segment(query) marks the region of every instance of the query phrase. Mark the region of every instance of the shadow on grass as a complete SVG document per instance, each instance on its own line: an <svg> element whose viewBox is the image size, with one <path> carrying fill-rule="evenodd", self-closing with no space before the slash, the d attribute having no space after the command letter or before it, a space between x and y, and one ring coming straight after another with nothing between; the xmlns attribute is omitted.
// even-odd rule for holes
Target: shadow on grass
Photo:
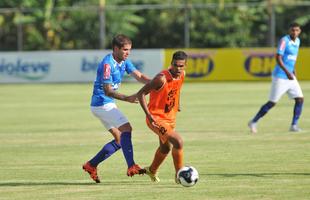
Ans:
<svg viewBox="0 0 310 200"><path fill-rule="evenodd" d="M7 182L1 183L0 181L0 187L11 186L44 186L53 185L58 186L56 185L62 186L66 185L66 186L70 185L74 186L75 185L79 186L80 185L96 185L96 183L90 183L80 182L82 183L76 182L41 182L35 181L37 182L32 182L28 181L30 182Z"/></svg>
<svg viewBox="0 0 310 200"><path fill-rule="evenodd" d="M150 182L149 181L139 182L125 181L107 181L99 183L89 182L73 182L67 181L69 182L62 181L62 182L42 181L22 181L20 182L16 181L14 182L0 182L0 187L9 187L28 186L99 186L110 185L108 186L115 185L149 185Z"/></svg>
<svg viewBox="0 0 310 200"><path fill-rule="evenodd" d="M259 177L265 177L282 176L310 176L310 173L288 173L282 172L284 173L230 173L232 174L227 173L215 174L201 173L200 175L210 176L214 176L231 177L240 177L244 176Z"/></svg>

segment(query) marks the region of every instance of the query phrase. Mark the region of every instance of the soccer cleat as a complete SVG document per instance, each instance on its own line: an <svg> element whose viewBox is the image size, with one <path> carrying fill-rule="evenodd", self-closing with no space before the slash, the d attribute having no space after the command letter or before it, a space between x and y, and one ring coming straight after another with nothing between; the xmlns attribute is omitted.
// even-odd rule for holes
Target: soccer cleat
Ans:
<svg viewBox="0 0 310 200"><path fill-rule="evenodd" d="M255 133L253 134L257 133L257 123L256 123L251 120L251 121L248 122L248 126L250 129L251 133Z"/></svg>
<svg viewBox="0 0 310 200"><path fill-rule="evenodd" d="M131 176L131 177L137 174L144 174L145 172L146 171L139 166L140 165L135 164L133 165L129 168L128 168L127 172L127 176Z"/></svg>
<svg viewBox="0 0 310 200"><path fill-rule="evenodd" d="M152 182L160 182L160 180L157 174L158 173L153 173L150 171L150 167L145 167L144 170L145 170L145 174L147 174L150 178Z"/></svg>
<svg viewBox="0 0 310 200"><path fill-rule="evenodd" d="M177 175L175 175L175 182L176 184L180 184L180 181L177 177Z"/></svg>
<svg viewBox="0 0 310 200"><path fill-rule="evenodd" d="M299 125L291 125L290 129L289 130L289 131L294 132L299 132L302 130L297 126Z"/></svg>
<svg viewBox="0 0 310 200"><path fill-rule="evenodd" d="M84 171L88 172L90 176L96 183L100 183L100 180L98 176L97 175L97 168L92 166L91 165L88 161L87 163L85 163L82 167Z"/></svg>

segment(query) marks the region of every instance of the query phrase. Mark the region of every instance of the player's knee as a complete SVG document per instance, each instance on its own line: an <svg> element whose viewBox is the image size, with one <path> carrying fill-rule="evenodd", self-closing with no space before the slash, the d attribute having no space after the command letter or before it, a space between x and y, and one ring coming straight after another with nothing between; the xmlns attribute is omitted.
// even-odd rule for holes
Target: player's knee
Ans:
<svg viewBox="0 0 310 200"><path fill-rule="evenodd" d="M171 147L167 145L168 146L160 146L160 152L163 154L168 154L170 152L171 148Z"/></svg>
<svg viewBox="0 0 310 200"><path fill-rule="evenodd" d="M132 125L131 127L130 123L125 123L127 124L122 125L118 128L120 132L132 132Z"/></svg>
<svg viewBox="0 0 310 200"><path fill-rule="evenodd" d="M172 143L174 148L178 149L182 149L183 147L183 141L181 137L176 137L175 139L174 137L174 142Z"/></svg>
<svg viewBox="0 0 310 200"><path fill-rule="evenodd" d="M267 102L268 107L271 108L275 106L276 104L276 102L268 101L270 102Z"/></svg>
<svg viewBox="0 0 310 200"><path fill-rule="evenodd" d="M178 141L179 150L180 149L184 148L183 147L183 140L180 136L177 141Z"/></svg>
<svg viewBox="0 0 310 200"><path fill-rule="evenodd" d="M304 102L304 98L302 97L298 98L295 98L295 102L297 103L301 103L300 104Z"/></svg>

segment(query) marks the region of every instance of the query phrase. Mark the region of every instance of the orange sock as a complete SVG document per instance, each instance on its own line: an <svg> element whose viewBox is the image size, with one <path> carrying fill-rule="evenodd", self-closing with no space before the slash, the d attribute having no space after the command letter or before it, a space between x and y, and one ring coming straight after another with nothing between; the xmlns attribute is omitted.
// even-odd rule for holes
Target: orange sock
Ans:
<svg viewBox="0 0 310 200"><path fill-rule="evenodd" d="M158 148L155 154L154 159L150 167L150 171L153 173L156 173L159 167L165 159L166 158L168 154L165 154L161 153L159 148Z"/></svg>
<svg viewBox="0 0 310 200"><path fill-rule="evenodd" d="M183 149L177 149L173 148L172 151L172 155L175 168L176 174L179 170L179 169L183 167Z"/></svg>

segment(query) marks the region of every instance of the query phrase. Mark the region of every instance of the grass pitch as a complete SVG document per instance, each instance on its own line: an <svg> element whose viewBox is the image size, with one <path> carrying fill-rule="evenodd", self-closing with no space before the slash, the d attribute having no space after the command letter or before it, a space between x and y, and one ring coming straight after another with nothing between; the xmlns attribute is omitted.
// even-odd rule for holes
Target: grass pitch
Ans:
<svg viewBox="0 0 310 200"><path fill-rule="evenodd" d="M290 199L309 199L310 195L310 108L310 82L300 82L305 96L305 103L300 125L303 131L299 133L288 132L294 103L285 96L281 100L259 123L259 133L255 135L249 134L247 122L267 100L270 86L267 82L213 82L209 83L188 83L184 85L181 102L183 110L178 114L177 129L184 139L185 163L194 166L200 172L200 178L196 186L188 189L174 183L174 171L171 156L163 163L159 173L162 182L156 184L152 183L147 176L137 176L130 178L126 176L126 166L121 150L99 166L99 175L103 183L95 185L81 168L82 164L89 159L106 143L113 138L90 112L89 103L92 88L92 84L26 84L0 85L0 199L73 199L100 199L117 200L124 199L145 200L150 199L179 200L232 199L236 200L271 199L285 200ZM144 115L139 105L118 102L119 107L129 119L134 129L133 138L136 162L143 166L150 165L159 140L145 125ZM137 84L123 84L121 92L131 95L142 86Z"/></svg>

